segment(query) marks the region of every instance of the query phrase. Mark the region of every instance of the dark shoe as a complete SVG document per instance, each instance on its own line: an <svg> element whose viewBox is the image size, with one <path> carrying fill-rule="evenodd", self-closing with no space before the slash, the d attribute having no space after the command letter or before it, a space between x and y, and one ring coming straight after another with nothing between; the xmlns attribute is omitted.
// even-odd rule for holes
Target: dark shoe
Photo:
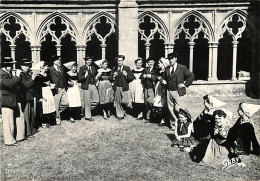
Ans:
<svg viewBox="0 0 260 181"><path fill-rule="evenodd" d="M18 146L18 144L16 143L12 143L14 144L6 144L6 146Z"/></svg>
<svg viewBox="0 0 260 181"><path fill-rule="evenodd" d="M30 136L27 137L29 138L35 138L35 136L34 135L30 135Z"/></svg>
<svg viewBox="0 0 260 181"><path fill-rule="evenodd" d="M29 139L27 138L25 138L21 140L16 140L16 142L21 142Z"/></svg>
<svg viewBox="0 0 260 181"><path fill-rule="evenodd" d="M92 118L85 118L85 120L90 121L96 121Z"/></svg>
<svg viewBox="0 0 260 181"><path fill-rule="evenodd" d="M150 123L150 121L151 120L147 119L146 118L145 123Z"/></svg>
<svg viewBox="0 0 260 181"><path fill-rule="evenodd" d="M164 123L159 123L159 127L163 127L164 125Z"/></svg>
<svg viewBox="0 0 260 181"><path fill-rule="evenodd" d="M123 120L125 118L123 117L118 117L118 120Z"/></svg>

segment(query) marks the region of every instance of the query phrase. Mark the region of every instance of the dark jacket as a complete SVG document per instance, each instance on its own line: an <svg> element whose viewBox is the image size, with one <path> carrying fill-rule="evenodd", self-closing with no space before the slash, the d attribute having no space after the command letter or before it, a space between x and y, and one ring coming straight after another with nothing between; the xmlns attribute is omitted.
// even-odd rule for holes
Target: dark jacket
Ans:
<svg viewBox="0 0 260 181"><path fill-rule="evenodd" d="M153 68L150 73L149 73L149 69L151 68L148 67L144 69L144 73L142 74L147 74L151 74L151 78L143 78L143 76L141 75L142 84L145 86L143 87L147 89L154 88L155 84L156 80L157 82L158 76L158 71L156 67L153 67Z"/></svg>
<svg viewBox="0 0 260 181"><path fill-rule="evenodd" d="M122 72L124 69L127 73L127 76L124 76L121 71L120 73L118 70L118 66L116 66L112 69L111 74L109 78L109 79L112 83L114 81L113 89L116 90L117 85L118 87L118 82L120 78L122 82L123 87L122 85L123 91L128 91L129 89L129 83L135 79L134 75L131 70L130 67L123 65ZM119 73L118 74L114 79L113 74L115 72Z"/></svg>
<svg viewBox="0 0 260 181"><path fill-rule="evenodd" d="M35 86L34 81L30 78L32 77L30 73L26 73L22 72L20 76L21 80L21 82L22 98L26 100L27 101L32 101L34 98L35 90Z"/></svg>
<svg viewBox="0 0 260 181"><path fill-rule="evenodd" d="M84 66L81 66L79 71L78 78L78 82L81 83L81 89L86 90L88 90L89 85L90 81L90 79L95 80L95 76L97 75L97 72L94 66L91 66L91 71L92 69L91 73L90 70L89 70L87 65L82 65ZM88 75L86 78L85 75L86 71L88 71Z"/></svg>
<svg viewBox="0 0 260 181"><path fill-rule="evenodd" d="M58 93L58 88L67 88L67 81L64 79L66 79L65 72L62 66L61 68L61 72L59 72L53 67L55 66L51 66L49 69L48 77L50 78L50 82L54 84L55 84L55 91L54 89L55 94Z"/></svg>
<svg viewBox="0 0 260 181"><path fill-rule="evenodd" d="M13 108L17 106L17 102L16 98L17 92L17 88L20 81L20 78L16 76L11 76L6 72L2 70L0 70L1 80L1 87L2 105L0 106L4 107L8 107Z"/></svg>
<svg viewBox="0 0 260 181"><path fill-rule="evenodd" d="M35 95L37 103L42 97L43 99L42 93L42 89L43 87L47 87L48 86L45 82L49 81L50 80L48 74L46 77L41 74L38 74L34 80L35 88Z"/></svg>
<svg viewBox="0 0 260 181"><path fill-rule="evenodd" d="M165 73L163 79L166 80L167 84L167 89L171 91L177 90L179 95L182 96L184 96L186 93L186 88L179 88L179 84L184 83L185 86L188 87L191 85L194 79L194 74L186 68L186 66L179 64L177 64L177 66L176 71L172 74L171 75L170 68L172 66L167 67L165 71Z"/></svg>

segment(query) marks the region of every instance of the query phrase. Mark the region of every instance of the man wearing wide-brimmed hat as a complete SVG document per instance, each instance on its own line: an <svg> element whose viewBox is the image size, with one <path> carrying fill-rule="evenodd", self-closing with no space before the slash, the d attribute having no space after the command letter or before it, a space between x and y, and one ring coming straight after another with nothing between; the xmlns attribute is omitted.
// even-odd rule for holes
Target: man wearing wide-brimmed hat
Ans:
<svg viewBox="0 0 260 181"><path fill-rule="evenodd" d="M162 83L166 85L167 89L167 103L170 114L170 117L171 125L174 126L173 122L178 120L178 113L180 106L181 102L180 98L186 94L186 88L190 86L192 83L194 79L194 74L186 68L187 67L178 63L177 64L178 54L179 53L174 52L167 55L170 62L171 66L167 67L163 78Z"/></svg>
<svg viewBox="0 0 260 181"><path fill-rule="evenodd" d="M16 99L17 93L17 87L20 81L20 75L21 71L17 69L15 76L12 75L12 70L13 64L17 61L15 61L10 57L4 57L1 63L1 67L2 67L0 71L1 79L1 89L2 103L1 107L2 111L3 129L3 132L5 145L12 146L16 146L17 144L16 142L14 130L15 126L15 113L17 113L17 103Z"/></svg>
<svg viewBox="0 0 260 181"><path fill-rule="evenodd" d="M35 87L34 80L36 76L36 74L32 73L30 70L30 68L33 62L32 61L27 59L28 58L25 58L19 61L19 62L22 72L20 75L21 79L22 80L20 85L21 97L21 101L22 109L24 116L26 131L25 135L28 137L33 137L33 135L36 131L37 130L37 126L35 121L34 112L34 107Z"/></svg>
<svg viewBox="0 0 260 181"><path fill-rule="evenodd" d="M92 117L91 110L93 110L99 103L99 96L97 88L95 84L96 82L95 76L97 75L97 72L94 66L92 66L92 62L93 58L92 57L88 55L85 59L85 65L81 66L79 71L78 78L79 83L81 83L81 88L83 92L84 104L85 116L85 120L90 121L94 121L94 119Z"/></svg>
<svg viewBox="0 0 260 181"><path fill-rule="evenodd" d="M61 121L60 113L65 110L68 106L68 99L67 94L65 89L67 85L67 81L65 79L65 73L63 68L61 64L61 57L56 55L53 55L51 59L53 61L54 65L49 68L49 74L51 83L55 84L55 93L54 97L56 110L56 123L60 125Z"/></svg>

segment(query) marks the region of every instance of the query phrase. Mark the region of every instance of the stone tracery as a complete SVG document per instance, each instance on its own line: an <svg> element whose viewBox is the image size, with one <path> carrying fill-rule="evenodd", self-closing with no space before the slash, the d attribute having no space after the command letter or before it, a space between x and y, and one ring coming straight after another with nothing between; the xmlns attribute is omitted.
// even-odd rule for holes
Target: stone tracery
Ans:
<svg viewBox="0 0 260 181"><path fill-rule="evenodd" d="M55 18L49 20L48 22L43 29L43 30L40 34L39 41L40 39L40 43L47 40L45 38L47 34L50 34L52 37L52 41L56 42L58 46L61 42L61 39L65 37L68 34L72 35L71 36L71 40L76 42L76 34L72 27L69 23L68 21L64 20L64 19L59 17L55 17ZM61 35L59 36L58 37L56 31L51 28L53 25L57 25L57 20L60 19L60 24L65 26L65 29L63 30L59 30L61 31Z"/></svg>
<svg viewBox="0 0 260 181"><path fill-rule="evenodd" d="M6 40L10 42L12 44L10 45L15 45L15 41L19 38L21 34L24 34L26 38L27 39L25 40L30 42L30 35L29 31L26 27L22 21L12 16L10 16L0 22L0 33L2 33L6 36ZM12 27L15 27L16 30L12 32ZM10 30L7 30L8 29Z"/></svg>

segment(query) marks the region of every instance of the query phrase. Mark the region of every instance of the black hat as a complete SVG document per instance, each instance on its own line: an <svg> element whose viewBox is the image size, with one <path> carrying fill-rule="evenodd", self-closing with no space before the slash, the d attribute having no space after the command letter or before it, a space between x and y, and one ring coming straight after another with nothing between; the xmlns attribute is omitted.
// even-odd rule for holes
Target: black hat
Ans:
<svg viewBox="0 0 260 181"><path fill-rule="evenodd" d="M16 61L15 61L10 57L4 57L2 61L1 62L2 65L11 64L16 63Z"/></svg>
<svg viewBox="0 0 260 181"><path fill-rule="evenodd" d="M21 66L25 65L23 66L27 65L27 66L33 63L33 61L31 61L26 58L25 58L21 60L20 59L19 63Z"/></svg>
<svg viewBox="0 0 260 181"><path fill-rule="evenodd" d="M191 119L191 116L188 110L186 109L184 109L180 108L179 111L179 113L184 113L185 116L189 119Z"/></svg>
<svg viewBox="0 0 260 181"><path fill-rule="evenodd" d="M155 62L155 59L152 57L150 57L146 59L146 61L147 63L152 60L153 61Z"/></svg>
<svg viewBox="0 0 260 181"><path fill-rule="evenodd" d="M125 55L117 55L119 56L115 58L116 61L121 60L125 60Z"/></svg>
<svg viewBox="0 0 260 181"><path fill-rule="evenodd" d="M91 60L89 59L93 60L93 56L88 55L87 54L85 58L82 58L86 61L87 60Z"/></svg>
<svg viewBox="0 0 260 181"><path fill-rule="evenodd" d="M178 58L178 53L174 52L170 53L169 53L167 57L169 59L171 59L175 57Z"/></svg>
<svg viewBox="0 0 260 181"><path fill-rule="evenodd" d="M54 55L51 57L51 61L53 61L53 62L61 58L61 56Z"/></svg>

